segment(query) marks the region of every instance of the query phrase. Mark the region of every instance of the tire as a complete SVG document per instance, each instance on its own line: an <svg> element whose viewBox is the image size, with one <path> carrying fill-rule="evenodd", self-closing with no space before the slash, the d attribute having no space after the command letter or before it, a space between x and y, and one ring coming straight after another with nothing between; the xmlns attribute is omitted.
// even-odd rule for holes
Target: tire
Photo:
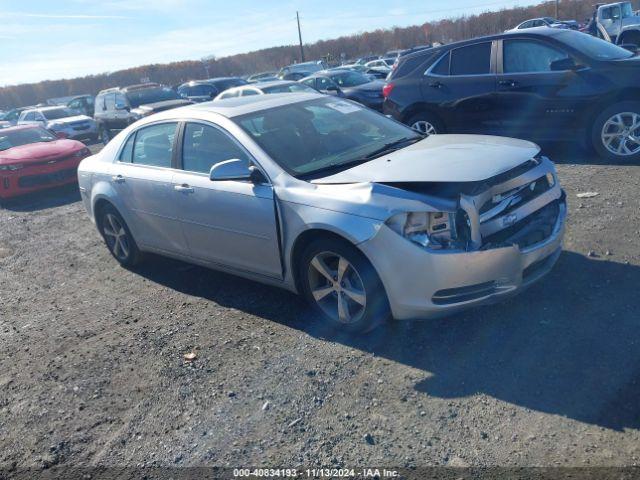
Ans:
<svg viewBox="0 0 640 480"><path fill-rule="evenodd" d="M362 253L355 247L346 241L332 238L321 238L308 245L303 252L298 263L298 276L301 292L309 304L320 313L326 322L342 331L353 333L369 331L390 317L390 309L384 288L374 268Z"/></svg>
<svg viewBox="0 0 640 480"><path fill-rule="evenodd" d="M423 112L421 113L415 114L408 119L405 123L415 130L427 136L445 133L445 127L441 120L434 114L427 112Z"/></svg>
<svg viewBox="0 0 640 480"><path fill-rule="evenodd" d="M630 101L623 101L609 107L597 116L591 128L590 137L593 146L601 158L615 162L634 163L640 161L640 102Z"/></svg>
<svg viewBox="0 0 640 480"><path fill-rule="evenodd" d="M141 259L141 254L133 237L126 223L120 214L112 205L108 204L101 208L97 217L97 223L98 229L104 240L109 251L116 260L124 267L132 267L139 263Z"/></svg>
<svg viewBox="0 0 640 480"><path fill-rule="evenodd" d="M110 130L103 126L101 126L99 130L99 138L102 144L106 146L110 141L111 139L111 135Z"/></svg>

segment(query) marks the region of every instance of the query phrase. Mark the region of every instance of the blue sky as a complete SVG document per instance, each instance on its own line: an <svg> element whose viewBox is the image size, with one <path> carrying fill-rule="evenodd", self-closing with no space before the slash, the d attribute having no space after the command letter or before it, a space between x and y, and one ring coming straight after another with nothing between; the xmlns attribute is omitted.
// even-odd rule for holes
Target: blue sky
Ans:
<svg viewBox="0 0 640 480"><path fill-rule="evenodd" d="M322 0L276 1L236 0L219 1L207 0L0 0L0 86L51 79L57 79L106 72L144 64L201 58L209 55L224 56L271 46L297 43L295 12L300 11L304 43L384 27L414 25L427 21L513 6L538 3L534 0Z"/></svg>

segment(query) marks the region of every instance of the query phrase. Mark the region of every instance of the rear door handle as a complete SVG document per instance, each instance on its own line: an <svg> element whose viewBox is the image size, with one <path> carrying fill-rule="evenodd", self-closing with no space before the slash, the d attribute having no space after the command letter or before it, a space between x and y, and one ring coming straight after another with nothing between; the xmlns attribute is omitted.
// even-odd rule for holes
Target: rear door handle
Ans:
<svg viewBox="0 0 640 480"><path fill-rule="evenodd" d="M112 181L115 183L124 183L126 178L121 175L114 175L116 176L112 176Z"/></svg>
<svg viewBox="0 0 640 480"><path fill-rule="evenodd" d="M514 80L510 79L506 79L508 80L501 80L497 83L501 86L509 87L512 88L518 86L518 82Z"/></svg>
<svg viewBox="0 0 640 480"><path fill-rule="evenodd" d="M443 87L445 85L439 81L436 81L429 84L429 86L433 88L437 88L439 89Z"/></svg>
<svg viewBox="0 0 640 480"><path fill-rule="evenodd" d="M181 185L176 185L174 186L174 190L185 193L194 193L194 188L189 186L188 184L183 184Z"/></svg>

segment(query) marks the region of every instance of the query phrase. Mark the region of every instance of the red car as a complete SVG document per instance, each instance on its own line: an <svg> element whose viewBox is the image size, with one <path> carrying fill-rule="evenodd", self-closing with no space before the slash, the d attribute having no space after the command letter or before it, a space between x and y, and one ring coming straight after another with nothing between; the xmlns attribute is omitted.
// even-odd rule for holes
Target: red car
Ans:
<svg viewBox="0 0 640 480"><path fill-rule="evenodd" d="M77 181L77 168L81 160L90 155L90 151L82 142L66 139L59 139L49 131L39 126L28 125L0 129L0 199L8 198L43 189L75 182Z"/></svg>

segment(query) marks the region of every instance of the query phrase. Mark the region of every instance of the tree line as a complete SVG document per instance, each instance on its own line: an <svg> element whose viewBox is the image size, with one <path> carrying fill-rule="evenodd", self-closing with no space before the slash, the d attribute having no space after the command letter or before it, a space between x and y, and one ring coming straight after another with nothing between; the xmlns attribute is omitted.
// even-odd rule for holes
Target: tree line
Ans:
<svg viewBox="0 0 640 480"><path fill-rule="evenodd" d="M168 85L175 85L189 80L222 76L241 75L276 69L300 61L298 45L274 47L220 58L211 57L197 61L186 61L146 65L113 72L69 79L44 81L0 88L0 107L4 109L43 102L47 99L88 93L95 94L101 89L138 83L148 80ZM517 7L425 23L421 25L374 30L303 45L306 59L332 58L337 59L343 58L351 59L370 54L380 54L391 50L436 42L445 43L498 33L511 28L527 19L555 15L555 0L527 7ZM560 19L573 19L583 22L592 15L594 0L559 0ZM633 0L634 5L640 0Z"/></svg>

